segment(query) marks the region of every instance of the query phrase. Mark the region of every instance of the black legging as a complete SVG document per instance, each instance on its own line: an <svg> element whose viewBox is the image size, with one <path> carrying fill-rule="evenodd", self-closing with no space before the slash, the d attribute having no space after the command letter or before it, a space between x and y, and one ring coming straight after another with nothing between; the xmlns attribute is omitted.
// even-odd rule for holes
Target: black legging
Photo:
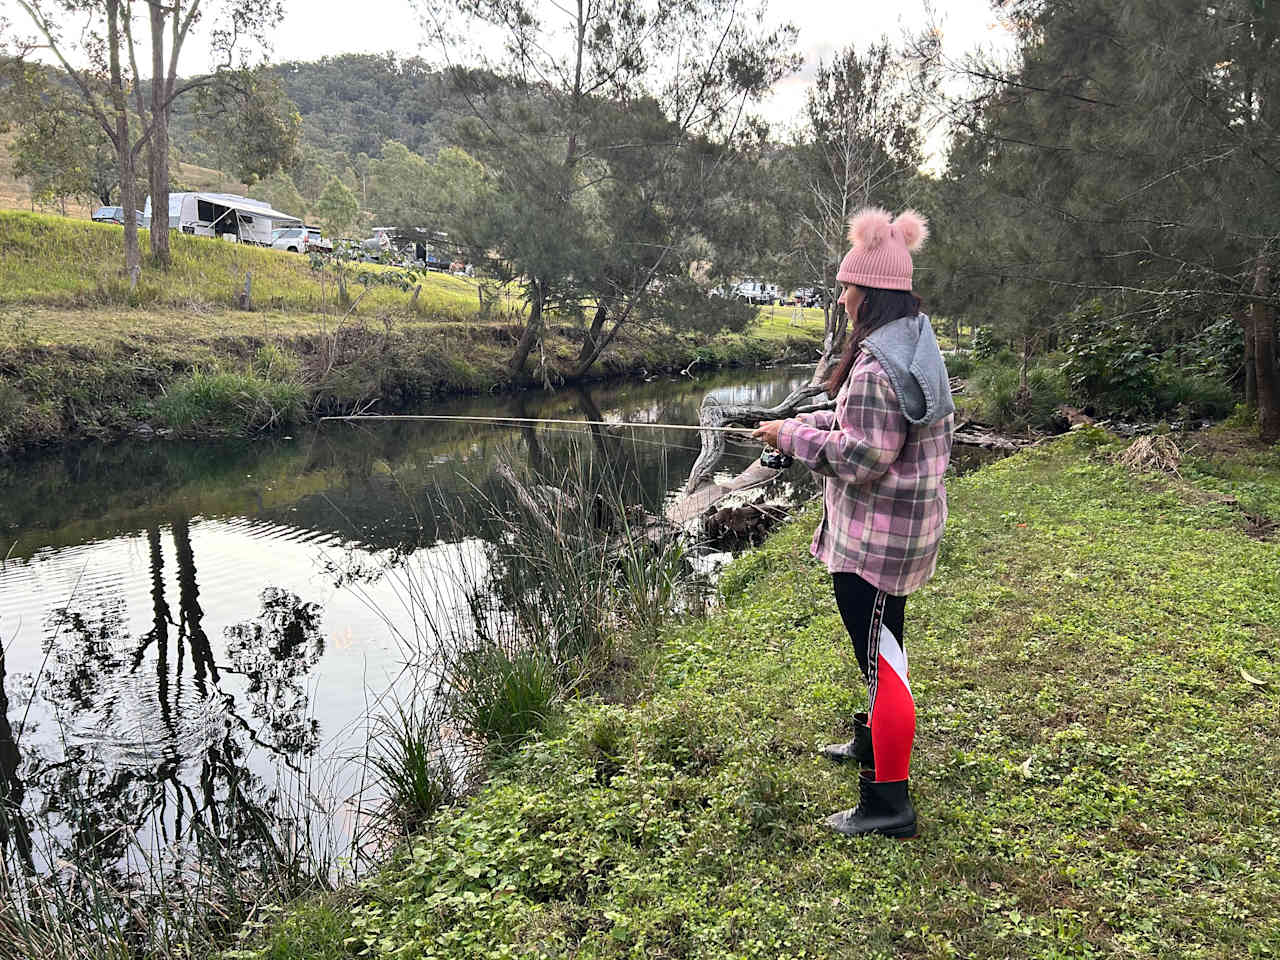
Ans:
<svg viewBox="0 0 1280 960"><path fill-rule="evenodd" d="M915 709L907 677L907 663L903 638L906 597L889 594L876 588L855 573L832 573L832 580L837 607L853 642L858 663L868 687L870 720L877 781L907 780L915 726Z"/></svg>

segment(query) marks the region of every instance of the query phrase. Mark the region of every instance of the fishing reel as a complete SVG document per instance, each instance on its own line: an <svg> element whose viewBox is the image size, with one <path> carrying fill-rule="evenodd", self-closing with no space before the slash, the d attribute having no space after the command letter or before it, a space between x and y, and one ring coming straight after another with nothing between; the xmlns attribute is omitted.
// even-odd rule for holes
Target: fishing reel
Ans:
<svg viewBox="0 0 1280 960"><path fill-rule="evenodd" d="M760 460L761 465L767 468L782 470L791 466L794 462L794 458L784 453L775 447L766 445L761 453Z"/></svg>

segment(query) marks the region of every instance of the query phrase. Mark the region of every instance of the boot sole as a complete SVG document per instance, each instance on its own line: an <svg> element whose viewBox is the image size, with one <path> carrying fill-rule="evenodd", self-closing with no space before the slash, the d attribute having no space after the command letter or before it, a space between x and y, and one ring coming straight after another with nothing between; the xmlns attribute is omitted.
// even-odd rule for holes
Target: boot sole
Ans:
<svg viewBox="0 0 1280 960"><path fill-rule="evenodd" d="M919 837L918 825L914 822L907 826L888 829L880 829L859 833L847 833L828 826L834 832L844 836L854 837L883 836L890 839L903 840L910 840Z"/></svg>

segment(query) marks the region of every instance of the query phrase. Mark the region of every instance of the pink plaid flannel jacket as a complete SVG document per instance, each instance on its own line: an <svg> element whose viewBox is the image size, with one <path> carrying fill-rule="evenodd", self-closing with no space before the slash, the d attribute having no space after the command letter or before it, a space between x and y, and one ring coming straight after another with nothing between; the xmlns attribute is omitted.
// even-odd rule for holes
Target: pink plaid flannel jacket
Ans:
<svg viewBox="0 0 1280 960"><path fill-rule="evenodd" d="M838 394L835 411L804 414L782 423L777 447L825 478L824 513L811 545L811 553L833 572L854 572L878 589L899 596L913 592L932 577L948 511L943 478L951 454L953 415L948 415L928 426L914 426L905 417L887 373L875 357L863 351Z"/></svg>

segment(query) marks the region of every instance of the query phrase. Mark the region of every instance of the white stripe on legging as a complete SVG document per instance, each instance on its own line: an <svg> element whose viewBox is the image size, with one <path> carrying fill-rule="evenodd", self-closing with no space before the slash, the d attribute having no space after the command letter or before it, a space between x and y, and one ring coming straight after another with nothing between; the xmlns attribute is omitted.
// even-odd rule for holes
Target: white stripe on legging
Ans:
<svg viewBox="0 0 1280 960"><path fill-rule="evenodd" d="M880 632L878 653L885 660L898 676L909 693L910 689L908 678L908 664L906 652L886 625L882 624Z"/></svg>

